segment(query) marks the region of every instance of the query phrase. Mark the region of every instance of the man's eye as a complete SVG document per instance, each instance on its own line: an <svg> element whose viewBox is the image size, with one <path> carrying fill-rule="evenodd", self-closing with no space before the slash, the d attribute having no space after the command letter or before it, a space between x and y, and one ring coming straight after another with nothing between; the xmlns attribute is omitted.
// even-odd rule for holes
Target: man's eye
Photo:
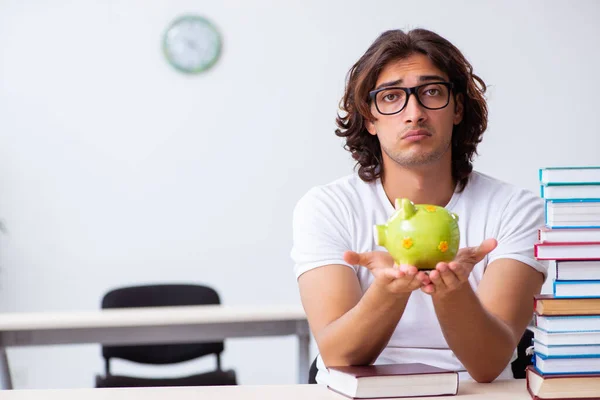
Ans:
<svg viewBox="0 0 600 400"><path fill-rule="evenodd" d="M437 89L429 89L425 91L425 94L428 96L436 96L440 94L440 91Z"/></svg>

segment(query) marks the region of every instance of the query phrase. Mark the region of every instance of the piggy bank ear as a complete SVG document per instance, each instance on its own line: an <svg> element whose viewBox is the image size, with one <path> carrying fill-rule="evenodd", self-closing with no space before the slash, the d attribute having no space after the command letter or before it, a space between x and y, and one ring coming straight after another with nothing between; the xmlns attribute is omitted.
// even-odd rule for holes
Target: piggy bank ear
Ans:
<svg viewBox="0 0 600 400"><path fill-rule="evenodd" d="M451 213L452 218L457 221L459 220L459 218L457 214L453 213Z"/></svg>
<svg viewBox="0 0 600 400"><path fill-rule="evenodd" d="M416 212L416 208L413 202L406 198L397 198L395 201L395 209L400 211L400 217L403 219L407 219L413 216Z"/></svg>

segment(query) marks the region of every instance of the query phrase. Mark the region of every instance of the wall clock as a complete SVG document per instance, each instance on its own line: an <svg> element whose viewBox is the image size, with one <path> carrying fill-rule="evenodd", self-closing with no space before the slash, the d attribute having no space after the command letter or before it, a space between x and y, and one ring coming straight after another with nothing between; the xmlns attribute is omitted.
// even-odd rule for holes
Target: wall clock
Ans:
<svg viewBox="0 0 600 400"><path fill-rule="evenodd" d="M212 23L205 18L197 15L185 15L174 20L168 27L164 34L163 41L163 51L166 58L171 65L179 71L188 74L193 74L205 71L212 67L216 62L220 56L222 44L222 39L220 33Z"/></svg>

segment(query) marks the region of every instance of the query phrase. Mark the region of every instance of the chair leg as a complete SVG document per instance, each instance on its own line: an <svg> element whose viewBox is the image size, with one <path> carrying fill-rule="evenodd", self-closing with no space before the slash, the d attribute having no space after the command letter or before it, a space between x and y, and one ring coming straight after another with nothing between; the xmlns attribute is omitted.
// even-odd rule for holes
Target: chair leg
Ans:
<svg viewBox="0 0 600 400"><path fill-rule="evenodd" d="M110 374L110 360L109 358L105 358L105 375L107 378Z"/></svg>
<svg viewBox="0 0 600 400"><path fill-rule="evenodd" d="M216 358L217 370L221 371L221 361L220 354L216 354Z"/></svg>

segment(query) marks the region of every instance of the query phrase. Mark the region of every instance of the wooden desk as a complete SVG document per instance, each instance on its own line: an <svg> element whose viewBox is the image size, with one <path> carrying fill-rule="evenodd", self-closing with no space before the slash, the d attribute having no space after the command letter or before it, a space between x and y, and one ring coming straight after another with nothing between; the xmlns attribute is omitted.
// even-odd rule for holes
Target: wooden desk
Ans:
<svg viewBox="0 0 600 400"><path fill-rule="evenodd" d="M198 342L240 337L296 335L298 339L298 383L307 383L309 364L309 343L310 333L304 310L300 307L278 306L179 306L173 307L111 309L92 311L70 312L11 313L0 314L0 388L11 389L12 385L5 348L11 346L22 346L95 343L111 345L175 343Z"/></svg>
<svg viewBox="0 0 600 400"><path fill-rule="evenodd" d="M240 386L165 388L93 389L47 390L15 390L2 393L2 400L135 400L141 399L148 400L196 400L200 399L223 400L257 399L266 400L348 400L344 396L334 393L322 385L284 385L260 386L240 385ZM532 400L525 387L525 380L513 380L509 381L499 381L488 384L479 384L471 382L460 382L458 397L434 397L412 398L429 400L438 399L448 400L452 398L470 400Z"/></svg>

